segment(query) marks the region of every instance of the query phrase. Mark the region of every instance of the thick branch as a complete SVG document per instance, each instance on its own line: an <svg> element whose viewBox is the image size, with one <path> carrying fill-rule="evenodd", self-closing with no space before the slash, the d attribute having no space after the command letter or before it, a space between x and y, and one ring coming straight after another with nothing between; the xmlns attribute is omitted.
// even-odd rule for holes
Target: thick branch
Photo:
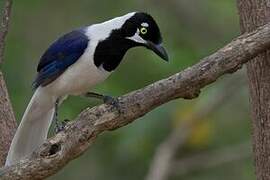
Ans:
<svg viewBox="0 0 270 180"><path fill-rule="evenodd" d="M0 70L0 166L4 164L8 150L16 129L16 122L15 118L9 98L8 93L4 79L2 72ZM8 32L9 23L11 10L12 1L10 0L6 0L5 5L3 11L3 17L1 25L0 38L0 65L2 64L4 57L4 52L5 42L6 36Z"/></svg>
<svg viewBox="0 0 270 180"><path fill-rule="evenodd" d="M119 98L120 104L120 110L115 109L108 105L102 105L89 109L84 110L78 117L75 122L69 123L65 130L49 140L28 159L23 160L13 166L4 168L0 170L0 179L39 179L47 177L55 173L71 160L82 154L91 144L100 133L107 130L112 130L126 125L162 104L174 99L182 97L190 99L198 96L201 88L212 83L221 76L228 73L232 73L241 68L243 64L250 60L270 47L270 23L251 33L241 36L213 54L203 59L195 65L166 79L154 83L142 89L130 93Z"/></svg>

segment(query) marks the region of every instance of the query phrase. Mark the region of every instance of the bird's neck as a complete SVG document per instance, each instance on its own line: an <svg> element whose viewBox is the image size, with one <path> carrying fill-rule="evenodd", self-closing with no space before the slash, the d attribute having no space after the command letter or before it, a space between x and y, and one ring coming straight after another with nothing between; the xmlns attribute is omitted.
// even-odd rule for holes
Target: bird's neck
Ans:
<svg viewBox="0 0 270 180"><path fill-rule="evenodd" d="M110 72L114 70L120 63L128 49L129 49L133 47L137 45L136 44L130 40L126 39L121 28L126 21L135 14L134 12L110 20L99 24L94 25L89 28L90 30L90 40L92 36L93 37L99 40L99 41L95 50L94 58L94 62L97 67L98 67L102 66L106 71Z"/></svg>
<svg viewBox="0 0 270 180"><path fill-rule="evenodd" d="M96 48L94 56L94 62L97 67L103 67L103 69L109 72L115 70L122 60L128 49L129 49L135 46L134 45L133 43L126 39L114 37L111 37L101 42L99 42Z"/></svg>

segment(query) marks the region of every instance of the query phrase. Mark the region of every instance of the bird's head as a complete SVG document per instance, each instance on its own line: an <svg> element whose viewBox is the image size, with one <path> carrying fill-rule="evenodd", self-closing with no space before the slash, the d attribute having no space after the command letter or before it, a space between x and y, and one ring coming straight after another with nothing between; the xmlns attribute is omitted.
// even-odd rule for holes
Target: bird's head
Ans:
<svg viewBox="0 0 270 180"><path fill-rule="evenodd" d="M123 16L118 17L97 25L93 27L95 27L94 33L95 37L98 37L98 43L95 54L95 64L98 66L102 65L108 71L112 71L117 67L127 50L133 47L142 46L148 48L154 52L164 60L168 61L169 57L165 49L162 45L162 38L159 27L151 15L141 12L132 12L134 13L129 13ZM108 60L112 58L114 60Z"/></svg>
<svg viewBox="0 0 270 180"><path fill-rule="evenodd" d="M162 38L159 27L151 15L147 14L148 13L137 12L132 15L129 19L127 19L121 28L121 30L125 38L133 42L134 46L144 46L153 51L163 59L167 61L169 60L168 55L165 49L162 45Z"/></svg>

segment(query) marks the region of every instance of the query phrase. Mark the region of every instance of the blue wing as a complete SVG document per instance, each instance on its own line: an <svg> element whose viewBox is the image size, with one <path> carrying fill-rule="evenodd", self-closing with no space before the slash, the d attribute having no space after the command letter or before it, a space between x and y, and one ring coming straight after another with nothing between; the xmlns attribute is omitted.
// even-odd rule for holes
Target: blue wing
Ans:
<svg viewBox="0 0 270 180"><path fill-rule="evenodd" d="M36 78L33 84L33 87L36 88L41 85L41 86L45 86L53 81L61 75L68 67L76 62L81 56L84 52L88 45L89 40L85 33L84 29L80 29L71 32L61 37L51 45L41 58L37 68L38 73Z"/></svg>

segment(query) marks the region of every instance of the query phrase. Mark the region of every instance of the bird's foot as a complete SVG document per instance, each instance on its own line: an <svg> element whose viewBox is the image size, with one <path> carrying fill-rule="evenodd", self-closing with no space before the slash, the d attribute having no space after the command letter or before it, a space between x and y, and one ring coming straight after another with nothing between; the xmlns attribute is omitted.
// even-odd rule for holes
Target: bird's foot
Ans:
<svg viewBox="0 0 270 180"><path fill-rule="evenodd" d="M122 113L120 111L120 104L118 98L116 98L106 95L104 95L92 92L86 92L88 93L84 94L84 96L90 98L88 97L95 98L103 100L104 103L108 105L110 105L117 109L120 112L118 113Z"/></svg>
<svg viewBox="0 0 270 180"><path fill-rule="evenodd" d="M57 134L65 129L65 128L67 124L70 120L66 119L62 121L57 120L55 124L55 133Z"/></svg>
<svg viewBox="0 0 270 180"><path fill-rule="evenodd" d="M55 134L57 134L62 131L64 130L64 125L63 127L62 123L56 123L55 126Z"/></svg>
<svg viewBox="0 0 270 180"><path fill-rule="evenodd" d="M119 103L118 99L107 95L104 95L103 98L103 102L106 104L114 106L118 106L119 104Z"/></svg>
<svg viewBox="0 0 270 180"><path fill-rule="evenodd" d="M106 95L105 94L103 100L105 104L113 106L116 110L117 109L120 114L121 114L120 102L119 102L118 98L116 98Z"/></svg>

